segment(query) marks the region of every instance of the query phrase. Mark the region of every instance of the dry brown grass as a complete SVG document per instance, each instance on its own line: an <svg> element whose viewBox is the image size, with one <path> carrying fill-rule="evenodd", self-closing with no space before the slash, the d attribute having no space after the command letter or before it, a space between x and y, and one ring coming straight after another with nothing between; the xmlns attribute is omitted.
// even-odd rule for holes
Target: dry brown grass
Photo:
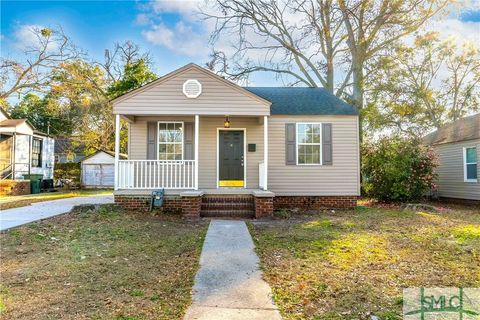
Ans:
<svg viewBox="0 0 480 320"><path fill-rule="evenodd" d="M191 289L207 227L206 222L198 220L185 220L176 216L156 216L136 215L106 206L95 212L83 212L65 215L25 226L0 235L1 257L0 317L10 319L180 319L190 302Z"/></svg>
<svg viewBox="0 0 480 320"><path fill-rule="evenodd" d="M323 212L308 216L294 216L290 219L267 222L254 222L249 225L262 262L265 278L273 288L275 300L285 319L368 319L372 313L384 319L401 319L402 297L402 288L425 286L480 287L480 209L457 205L447 205L438 215L424 212L411 212L393 208L365 208L352 211Z"/></svg>

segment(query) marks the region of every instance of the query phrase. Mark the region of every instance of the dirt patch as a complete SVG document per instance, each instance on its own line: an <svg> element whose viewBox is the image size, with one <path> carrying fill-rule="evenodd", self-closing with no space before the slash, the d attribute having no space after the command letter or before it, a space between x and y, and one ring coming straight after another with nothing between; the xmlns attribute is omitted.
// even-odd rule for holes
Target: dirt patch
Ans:
<svg viewBox="0 0 480 320"><path fill-rule="evenodd" d="M200 253L208 222L201 220L185 220L178 216L159 216L139 215L119 210L112 206L103 206L95 211L82 209L73 213L18 228L0 236L1 258L0 316L7 319L180 319L190 302L194 276L197 270Z"/></svg>

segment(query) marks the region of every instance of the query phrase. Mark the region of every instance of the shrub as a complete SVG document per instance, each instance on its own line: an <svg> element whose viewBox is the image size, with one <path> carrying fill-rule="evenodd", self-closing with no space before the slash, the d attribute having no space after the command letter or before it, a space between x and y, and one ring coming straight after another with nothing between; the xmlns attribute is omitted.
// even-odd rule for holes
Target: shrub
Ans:
<svg viewBox="0 0 480 320"><path fill-rule="evenodd" d="M399 137L384 137L377 141L365 143L362 149L362 171L363 181L362 185L365 195L375 198L381 201L407 201L419 199L428 191L434 188L434 181L436 177L435 170L437 166L436 157L431 149L422 145L418 139L410 139Z"/></svg>
<svg viewBox="0 0 480 320"><path fill-rule="evenodd" d="M80 182L80 175L81 171L80 167L80 163L56 163L54 169L54 178L56 182L59 179L70 180L74 183L78 185Z"/></svg>

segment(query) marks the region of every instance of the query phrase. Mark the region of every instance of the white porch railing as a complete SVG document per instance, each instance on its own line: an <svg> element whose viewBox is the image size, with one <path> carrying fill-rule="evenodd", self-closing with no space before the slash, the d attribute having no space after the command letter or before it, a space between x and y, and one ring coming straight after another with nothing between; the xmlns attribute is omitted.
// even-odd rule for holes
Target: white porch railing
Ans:
<svg viewBox="0 0 480 320"><path fill-rule="evenodd" d="M118 160L118 188L121 189L195 189L195 160Z"/></svg>

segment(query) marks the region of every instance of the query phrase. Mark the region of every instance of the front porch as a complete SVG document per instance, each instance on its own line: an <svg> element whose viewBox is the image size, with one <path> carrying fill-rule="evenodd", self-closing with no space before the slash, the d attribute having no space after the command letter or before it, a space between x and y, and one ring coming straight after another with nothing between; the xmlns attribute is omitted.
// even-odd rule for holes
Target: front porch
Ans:
<svg viewBox="0 0 480 320"><path fill-rule="evenodd" d="M119 144L116 147L115 170L115 202L126 208L136 210L149 210L152 190L165 189L164 211L177 212L194 216L224 216L250 218L273 214L273 193L267 191L268 129L268 116L236 116L196 115L140 116L116 115L116 141L119 143L120 129L120 117L129 122L129 160L119 160ZM228 119L230 126L226 127L225 120Z"/></svg>
<svg viewBox="0 0 480 320"><path fill-rule="evenodd" d="M268 190L268 116L221 116L213 115L199 116L174 115L164 116L138 116L116 115L115 191L152 190L164 189L170 192L209 190L213 189L220 190L226 188L239 192L245 189L255 189ZM120 117L127 120L129 124L128 160L119 160ZM227 118L229 125L224 124Z"/></svg>

